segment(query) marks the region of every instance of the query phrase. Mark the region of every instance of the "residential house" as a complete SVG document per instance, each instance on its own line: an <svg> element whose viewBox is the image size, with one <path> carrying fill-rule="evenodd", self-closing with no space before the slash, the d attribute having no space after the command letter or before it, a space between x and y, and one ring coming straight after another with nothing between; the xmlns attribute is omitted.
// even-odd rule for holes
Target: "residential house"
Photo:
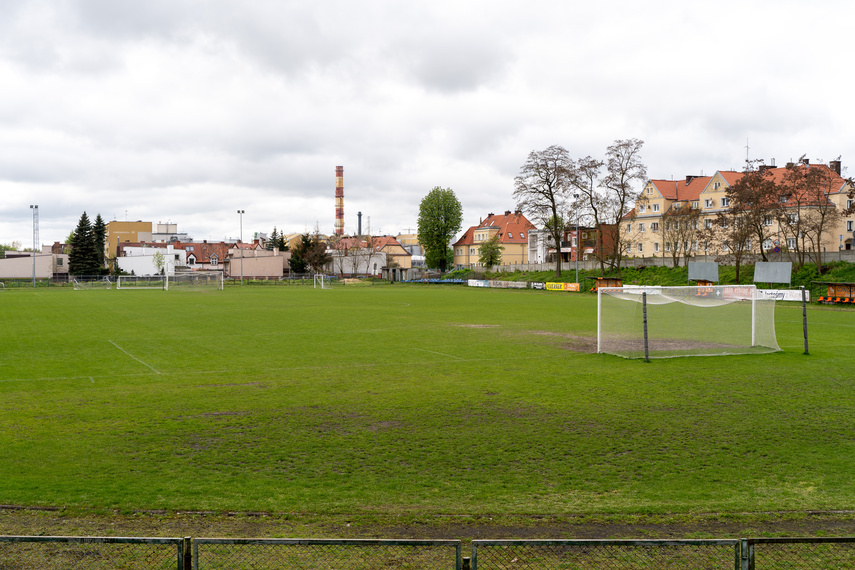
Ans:
<svg viewBox="0 0 855 570"><path fill-rule="evenodd" d="M201 242L184 242L178 241L173 244L176 249L183 249L186 253L186 261L187 267L195 271L223 271L227 262L232 244L224 242L210 242L204 240Z"/></svg>
<svg viewBox="0 0 855 570"><path fill-rule="evenodd" d="M499 242L503 249L501 257L501 265L511 265L528 263L529 257L529 242L528 233L537 228L518 210L514 212L506 211L502 216L491 213L476 226L471 227L452 245L454 254L454 267L474 269L481 267L479 260L481 244L498 235Z"/></svg>
<svg viewBox="0 0 855 570"><path fill-rule="evenodd" d="M157 243L120 243L118 247L116 263L119 269L126 273L141 276L160 275L158 274L175 275L176 269L180 270L186 266L186 252L182 249L176 249L173 244Z"/></svg>
<svg viewBox="0 0 855 570"><path fill-rule="evenodd" d="M745 176L745 172L729 171L718 171L712 176L687 176L685 180L660 180L652 179L647 182L635 207L621 222L620 229L626 250L625 254L635 256L671 256L678 247L682 255L726 253L727 244L710 243L701 238L704 229L711 229L720 213L727 211L730 207L727 190ZM828 184L824 198L842 211L854 204L851 184L840 176L840 161L833 161L828 165L811 165L809 161L803 160L797 164L789 163L787 167L761 166L761 170L776 184L782 184L789 168L803 168L820 169ZM803 196L783 194L778 198L785 218L770 216L765 224L769 225L768 238L761 244L749 243L746 248L757 252L761 247L766 251L793 249L797 248L796 237L782 227L782 222L796 219L798 210L820 207L818 203L806 203ZM843 216L838 224L823 234L821 243L824 250L852 249L855 236L855 216L849 214ZM697 211L698 215L688 217L696 227L689 228L698 232L682 234L683 243L674 242L674 224L672 215L685 208Z"/></svg>

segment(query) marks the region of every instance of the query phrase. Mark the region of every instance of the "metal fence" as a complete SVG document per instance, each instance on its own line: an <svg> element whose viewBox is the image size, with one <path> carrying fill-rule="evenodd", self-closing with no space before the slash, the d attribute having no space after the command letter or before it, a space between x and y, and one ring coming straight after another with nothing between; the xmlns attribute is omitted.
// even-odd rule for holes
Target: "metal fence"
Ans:
<svg viewBox="0 0 855 570"><path fill-rule="evenodd" d="M5 536L0 536L0 569L175 569L182 570L235 569L333 569L356 570L386 568L429 570L572 569L702 569L753 570L855 568L855 537L654 540L473 540L470 559L461 556L461 540L267 539Z"/></svg>
<svg viewBox="0 0 855 570"><path fill-rule="evenodd" d="M597 568L620 569L654 568L661 569L735 569L740 570L740 540L727 540L477 540L472 543L471 570L493 570L526 568L549 569L586 569Z"/></svg>
<svg viewBox="0 0 855 570"><path fill-rule="evenodd" d="M365 540L281 539L201 539L193 539L193 570L250 568L254 570L279 569L333 569L362 570L384 568L431 570L462 570L461 541L451 540Z"/></svg>
<svg viewBox="0 0 855 570"><path fill-rule="evenodd" d="M189 539L177 538L83 537L33 536L0 536L0 570L41 569L75 569L146 570L157 569L184 570L185 560L189 560Z"/></svg>

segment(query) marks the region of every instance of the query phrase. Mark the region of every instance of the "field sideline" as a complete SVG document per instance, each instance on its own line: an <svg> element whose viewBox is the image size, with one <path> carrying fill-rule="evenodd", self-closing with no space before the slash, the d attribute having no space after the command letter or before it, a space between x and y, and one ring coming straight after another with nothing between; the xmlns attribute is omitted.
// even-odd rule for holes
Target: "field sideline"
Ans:
<svg viewBox="0 0 855 570"><path fill-rule="evenodd" d="M667 359L646 363L590 353L596 330L596 299L594 295L449 287L389 286L333 289L232 287L222 291L78 291L43 289L0 293L0 504L88 509L298 513L611 515L851 510L855 502L850 472L855 442L852 342L855 338L855 312L810 307L811 355L803 355L800 305L777 304L777 336L783 352L769 355Z"/></svg>

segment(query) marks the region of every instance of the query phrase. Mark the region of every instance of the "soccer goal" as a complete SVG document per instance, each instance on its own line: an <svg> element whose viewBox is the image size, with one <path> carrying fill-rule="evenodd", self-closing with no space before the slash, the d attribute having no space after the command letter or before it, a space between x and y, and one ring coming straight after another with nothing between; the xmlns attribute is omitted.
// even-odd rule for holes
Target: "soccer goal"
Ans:
<svg viewBox="0 0 855 570"><path fill-rule="evenodd" d="M72 285L74 290L103 289L112 289L112 282L108 276L104 276L104 277L88 279L80 277L76 277L72 278Z"/></svg>
<svg viewBox="0 0 855 570"><path fill-rule="evenodd" d="M775 300L759 296L754 285L719 285L714 286L660 287L602 287L598 289L598 351L628 358L657 358L767 353L780 351L775 334Z"/></svg>
<svg viewBox="0 0 855 570"><path fill-rule="evenodd" d="M166 280L165 289L170 290L174 289L185 290L202 290L211 289L222 290L224 286L223 271L194 271L178 273L172 276L167 276Z"/></svg>
<svg viewBox="0 0 855 570"><path fill-rule="evenodd" d="M117 281L117 289L135 289L162 290L166 290L166 277L161 275L146 276L124 275L120 275Z"/></svg>
<svg viewBox="0 0 855 570"><path fill-rule="evenodd" d="M330 287L328 280L324 274L314 274L314 281L313 286L316 290L318 288L323 289L329 289Z"/></svg>

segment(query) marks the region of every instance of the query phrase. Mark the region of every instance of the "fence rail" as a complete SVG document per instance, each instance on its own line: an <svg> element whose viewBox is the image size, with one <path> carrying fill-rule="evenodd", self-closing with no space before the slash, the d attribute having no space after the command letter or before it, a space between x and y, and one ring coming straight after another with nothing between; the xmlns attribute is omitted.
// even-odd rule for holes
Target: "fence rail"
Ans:
<svg viewBox="0 0 855 570"><path fill-rule="evenodd" d="M117 570L186 569L185 561L189 561L189 539L179 538L98 537L36 536L0 536L0 569L113 569Z"/></svg>
<svg viewBox="0 0 855 570"><path fill-rule="evenodd" d="M609 540L587 539L548 540L472 540L470 558L462 558L462 542L457 540L309 539L89 537L43 536L0 536L0 569L165 569L194 570L251 568L257 570L289 568L300 569L333 568L351 570L386 568L433 570L575 569L604 568L615 570L660 569L796 570L800 569L855 568L855 537L706 539L668 540Z"/></svg>
<svg viewBox="0 0 855 570"><path fill-rule="evenodd" d="M385 540L283 539L211 539L202 538L193 540L193 570L248 568L257 570L291 568L306 569L331 568L353 570L364 570L382 568L392 568L420 570L462 570L461 541L451 540Z"/></svg>

